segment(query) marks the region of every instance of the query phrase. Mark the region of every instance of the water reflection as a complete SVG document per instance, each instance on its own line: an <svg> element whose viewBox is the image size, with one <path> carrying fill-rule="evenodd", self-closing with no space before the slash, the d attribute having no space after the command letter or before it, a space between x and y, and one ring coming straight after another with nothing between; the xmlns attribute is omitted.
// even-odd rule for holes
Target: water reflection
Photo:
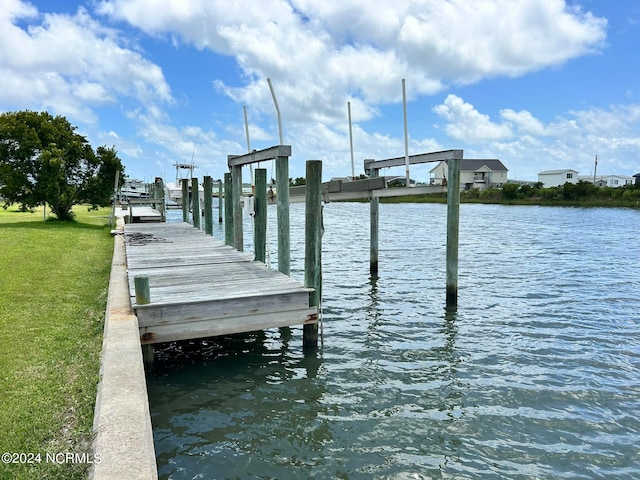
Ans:
<svg viewBox="0 0 640 480"><path fill-rule="evenodd" d="M291 333L284 329L235 335L188 342L176 342L157 349L155 370L149 377L149 396L152 402L152 418L160 476L167 478L192 478L199 474L206 478L226 477L239 470L260 472L275 478L278 465L285 463L312 466L321 461L322 446L332 438L325 422L316 422L316 418L325 408L320 401L325 392L321 376L322 358L320 350L306 356L301 350L290 347Z"/></svg>
<svg viewBox="0 0 640 480"><path fill-rule="evenodd" d="M638 339L638 271L619 267L638 263L640 250L629 249L640 234L638 212L527 208L465 205L461 214L461 291L458 309L444 309L444 229L431 228L444 209L428 205L382 205L381 238L391 238L397 243L381 243L379 276L368 275L366 227L349 225L367 217L366 204L333 204L326 207L324 247L324 346L309 356L301 351L301 326L204 342L202 355L195 344L167 353L162 367L148 378L160 478L426 478L640 478L638 450ZM556 256L558 249L572 253L582 235L593 241L577 255ZM501 261L475 262L463 260L483 256L489 250ZM583 225L605 225L607 230L594 237ZM397 245L398 230L402 231L407 245ZM608 252L606 262L590 252Z"/></svg>

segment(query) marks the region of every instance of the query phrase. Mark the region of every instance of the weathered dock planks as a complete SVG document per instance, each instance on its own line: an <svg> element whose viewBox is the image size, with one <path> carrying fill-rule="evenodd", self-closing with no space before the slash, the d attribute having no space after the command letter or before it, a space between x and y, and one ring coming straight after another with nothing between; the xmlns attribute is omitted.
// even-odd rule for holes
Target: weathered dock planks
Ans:
<svg viewBox="0 0 640 480"><path fill-rule="evenodd" d="M126 255L131 302L139 321L141 343L147 344L259 330L267 328L317 323L318 307L309 307L309 296L313 289L304 287L286 275L268 268L262 263L253 261L253 254L242 253L185 223L147 223L125 225ZM150 304L136 305L135 298L134 279L135 275L148 275L150 288Z"/></svg>

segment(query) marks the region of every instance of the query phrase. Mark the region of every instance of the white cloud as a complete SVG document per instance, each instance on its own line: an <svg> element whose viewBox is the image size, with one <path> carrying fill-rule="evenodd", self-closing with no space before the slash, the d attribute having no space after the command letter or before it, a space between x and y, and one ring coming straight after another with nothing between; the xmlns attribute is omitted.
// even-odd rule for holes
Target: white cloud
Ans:
<svg viewBox="0 0 640 480"><path fill-rule="evenodd" d="M533 117L531 113L524 110L517 112L511 109L504 109L500 111L501 117L513 123L521 134L545 135L545 128L541 121Z"/></svg>
<svg viewBox="0 0 640 480"><path fill-rule="evenodd" d="M368 0L267 0L256 2L217 0L164 0L160 9L157 0L94 0L97 18L81 7L75 14L42 14L23 0L4 0L0 15L0 108L45 108L69 116L71 120L97 124L99 109L118 111L137 128L138 139L121 131L96 134L108 143L116 138L121 152L166 166L189 158L195 144L196 163L208 169L226 169L226 154L246 151L243 122L225 122L217 132L176 119L172 92L162 70L135 42L140 30L168 48L180 48L184 45L233 57L240 75L233 81L221 71L205 81L237 103L249 105L252 148L272 145L277 137L274 106L265 78L272 77L283 116L285 142L294 145L294 157L301 152L321 152L328 166L344 173L351 171L345 102L351 101L357 159L394 157L404 150L401 138L367 129L367 122L381 115L387 105L401 102L401 78L407 78L408 100L445 91L448 85L469 83L499 76L513 77L560 65L576 57L603 52L607 22L561 0ZM515 111L506 105L491 117L456 95L450 95L434 109L443 121L436 128L465 146L465 156L504 156L504 161L535 166L541 155L553 162L566 162L577 156L591 158L590 150L619 155L628 165L628 148L638 148L629 123L638 124L639 109L633 106L571 112L546 124L528 110ZM443 150L443 138L411 138L410 151ZM295 165L291 174L302 175L304 167ZM223 128L233 141L221 141Z"/></svg>
<svg viewBox="0 0 640 480"><path fill-rule="evenodd" d="M594 155L598 154L601 159L600 168L616 169L620 171L637 169L637 154L640 144L637 133L640 122L640 105L615 105L608 109L592 108L570 112L546 124L527 111L516 112L510 109L500 110L501 122L492 122L488 115L478 111L473 105L454 95L448 95L443 104L434 107L434 111L446 121L444 128L448 134L463 145L466 158L483 157L500 158L511 171L515 171L520 178L535 179L542 163L548 168L574 168L584 175L592 171Z"/></svg>
<svg viewBox="0 0 640 480"><path fill-rule="evenodd" d="M225 87L218 78L219 87L234 99L267 113L272 109L270 94L265 85L266 77L273 77L284 112L292 119L316 121L341 118L343 105L351 98L360 98L367 106L362 110L373 116L379 103L397 102L400 98L400 78L406 78L410 97L439 92L449 83L464 83L501 75L514 76L560 64L572 58L601 50L605 37L606 21L565 4L563 0L496 0L458 0L388 1L332 0L320 2L309 0L268 0L250 3L202 0L164 0L162 9L156 8L154 0L104 0L98 5L101 13L127 22L152 35L166 36L177 35L183 42L235 57L245 76L245 85Z"/></svg>
<svg viewBox="0 0 640 480"><path fill-rule="evenodd" d="M489 115L482 114L475 109L473 105L465 102L458 96L451 94L445 99L444 103L435 107L434 111L448 122L445 128L448 135L458 140L469 142L482 142L505 139L512 137L513 133L509 125L491 122Z"/></svg>
<svg viewBox="0 0 640 480"><path fill-rule="evenodd" d="M25 3L11 0L0 18L0 106L11 108L45 108L70 117L75 121L94 122L97 118L92 108L108 104L114 105L125 97L143 103L172 102L170 89L159 67L146 59L140 53L120 46L124 42L114 30L104 27L90 17L87 11L81 8L75 15L55 14L38 15L36 10ZM22 28L15 23L19 19L29 24L28 28Z"/></svg>

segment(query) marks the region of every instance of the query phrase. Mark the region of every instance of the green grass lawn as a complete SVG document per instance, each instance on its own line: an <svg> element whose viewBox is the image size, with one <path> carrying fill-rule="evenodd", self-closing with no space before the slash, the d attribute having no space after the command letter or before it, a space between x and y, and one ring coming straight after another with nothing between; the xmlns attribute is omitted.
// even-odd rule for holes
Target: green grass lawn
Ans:
<svg viewBox="0 0 640 480"><path fill-rule="evenodd" d="M57 479L86 478L89 464L57 463L47 462L46 454L71 453L91 453L93 412L97 387L104 318L113 245L108 226L108 209L88 212L86 207L76 207L77 221L65 223L53 219L43 220L42 210L31 213L0 209L0 453L40 454L40 459L31 464L0 463L0 479Z"/></svg>

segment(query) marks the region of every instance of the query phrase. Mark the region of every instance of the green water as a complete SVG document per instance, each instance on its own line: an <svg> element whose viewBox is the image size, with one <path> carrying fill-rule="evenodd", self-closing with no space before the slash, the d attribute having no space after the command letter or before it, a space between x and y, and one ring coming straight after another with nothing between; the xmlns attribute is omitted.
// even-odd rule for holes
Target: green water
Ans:
<svg viewBox="0 0 640 480"><path fill-rule="evenodd" d="M374 279L368 273L368 204L330 204L325 206L323 344L315 354L303 355L300 327L167 346L157 353L156 371L149 376L148 385L159 473L164 479L257 478L298 479L302 478L387 479L440 478L471 479L640 478L640 278L640 211L617 209L594 209L461 205L459 303L457 311L444 311L446 205L381 205L380 272ZM303 205L292 205L292 276L302 280ZM249 227L244 245L250 245Z"/></svg>

